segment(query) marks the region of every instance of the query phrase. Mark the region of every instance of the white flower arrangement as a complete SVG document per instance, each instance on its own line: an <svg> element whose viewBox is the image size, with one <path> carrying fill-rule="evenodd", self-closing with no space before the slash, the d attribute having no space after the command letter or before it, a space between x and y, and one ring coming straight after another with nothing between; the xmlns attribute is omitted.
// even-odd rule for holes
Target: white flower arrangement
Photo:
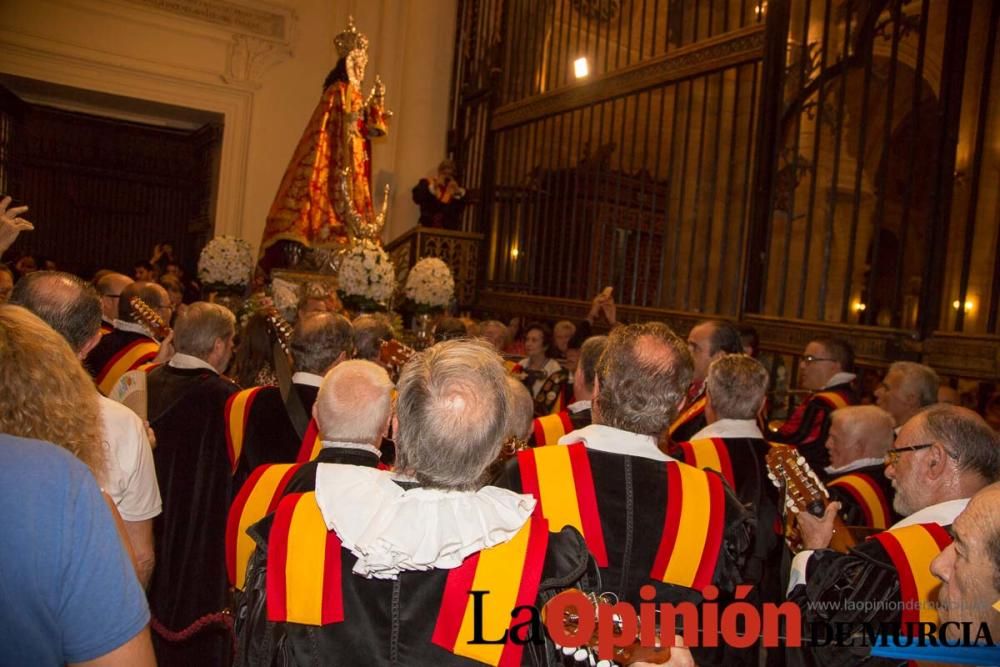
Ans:
<svg viewBox="0 0 1000 667"><path fill-rule="evenodd" d="M355 243L342 259L338 276L339 291L343 300L367 306L370 301L384 308L396 287L395 269L389 257L379 245L369 240L363 240Z"/></svg>
<svg viewBox="0 0 1000 667"><path fill-rule="evenodd" d="M212 239L201 252L198 263L198 277L205 289L209 291L243 291L249 285L256 262L250 244L242 239L229 236L221 236Z"/></svg>
<svg viewBox="0 0 1000 667"><path fill-rule="evenodd" d="M416 263L410 271L406 281L405 290L406 297L415 303L418 308L429 309L448 307L454 297L455 283L450 269L441 259L433 257L427 257Z"/></svg>

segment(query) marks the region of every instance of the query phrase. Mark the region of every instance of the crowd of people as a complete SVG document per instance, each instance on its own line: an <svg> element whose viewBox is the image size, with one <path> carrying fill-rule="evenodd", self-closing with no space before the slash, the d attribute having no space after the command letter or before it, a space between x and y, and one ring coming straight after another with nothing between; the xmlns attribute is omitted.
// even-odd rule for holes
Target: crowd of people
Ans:
<svg viewBox="0 0 1000 667"><path fill-rule="evenodd" d="M1000 435L978 413L939 400L940 379L932 368L913 362L892 363L876 393L876 405L860 405L852 346L831 337L807 341L798 366L804 398L780 424L767 421L770 374L741 330L725 320L702 320L683 337L662 322L619 323L610 290L596 296L585 320L555 324L443 318L432 346L387 359L385 345L399 335L385 316L349 316L336 301L306 294L295 317L286 356L261 312L242 323L223 305L184 298L184 283L169 280L170 251L162 248L145 276L103 272L92 281L49 269L19 275L0 311L0 495L5 499L0 550L0 663L16 665L310 665L314 664L495 665L608 664L638 655L623 610L656 601L701 610L655 639L662 650L644 659L672 665L881 664L861 642L812 642L807 629L823 626L852 639L886 626L910 634L914 623L929 623L951 641L974 643L1000 637ZM546 605L571 588L592 595L596 606L617 604L615 615L595 612L600 641L619 644L610 658L591 648L560 645L540 619ZM751 622L737 624L737 643L706 610L789 603L800 611L779 632L803 640L775 646ZM28 226L7 201L0 204L0 250ZM829 492L829 503L801 504L795 475ZM130 304L135 296L172 326L156 334ZM583 632L591 610L578 608L554 622ZM115 400L133 382L142 394L138 412ZM774 467L774 456L785 453L792 469Z"/></svg>

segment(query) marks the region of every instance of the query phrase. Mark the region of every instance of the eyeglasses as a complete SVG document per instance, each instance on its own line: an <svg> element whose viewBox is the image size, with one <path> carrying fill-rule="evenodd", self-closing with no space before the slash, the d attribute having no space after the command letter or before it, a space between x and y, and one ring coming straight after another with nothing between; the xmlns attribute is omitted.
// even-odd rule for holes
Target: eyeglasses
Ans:
<svg viewBox="0 0 1000 667"><path fill-rule="evenodd" d="M822 362L824 361L833 362L838 360L831 358L827 358L817 357L813 355L804 355L801 360L804 363Z"/></svg>
<svg viewBox="0 0 1000 667"><path fill-rule="evenodd" d="M888 449L884 457L884 465L887 467L891 465L896 465L902 454L909 451L916 451L931 447L935 443L930 443L926 444L922 444Z"/></svg>

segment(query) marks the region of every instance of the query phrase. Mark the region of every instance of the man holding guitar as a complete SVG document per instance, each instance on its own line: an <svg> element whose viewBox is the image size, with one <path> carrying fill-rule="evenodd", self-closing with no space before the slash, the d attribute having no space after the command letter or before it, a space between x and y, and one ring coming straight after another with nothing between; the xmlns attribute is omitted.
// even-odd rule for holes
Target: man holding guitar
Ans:
<svg viewBox="0 0 1000 667"><path fill-rule="evenodd" d="M137 317L131 302L133 298L138 298L153 310L165 321L169 321L172 309L169 295L162 286L151 282L135 282L126 286L121 293L118 306L118 318L113 322L114 330L103 337L87 358L86 364L102 394L108 395L123 374L151 363L162 363L170 358L160 358L161 346ZM165 355L169 354L170 346L166 344L162 351Z"/></svg>
<svg viewBox="0 0 1000 667"><path fill-rule="evenodd" d="M894 509L906 518L843 554L822 547L829 543L838 503L830 503L819 521L804 511L798 514L805 545L818 550L798 553L792 563L789 598L801 606L803 622L844 623L860 632L864 623L902 623L906 634L906 623L940 623L935 605L937 583L930 571L930 562L951 543L950 526L975 492L1000 479L1000 435L991 429L979 415L961 407L939 404L918 413L904 425L894 445L885 453L886 474L895 489ZM869 647L824 646L807 649L819 665L853 665L868 655Z"/></svg>

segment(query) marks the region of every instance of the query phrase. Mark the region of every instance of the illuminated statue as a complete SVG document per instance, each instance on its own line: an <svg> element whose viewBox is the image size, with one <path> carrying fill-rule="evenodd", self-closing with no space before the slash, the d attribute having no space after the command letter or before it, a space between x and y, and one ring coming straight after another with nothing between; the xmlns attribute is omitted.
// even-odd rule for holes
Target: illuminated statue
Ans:
<svg viewBox="0 0 1000 667"><path fill-rule="evenodd" d="M323 94L294 153L268 214L260 252L260 264L264 270L295 264L301 256L304 248L333 250L342 248L355 237L378 239L383 225L387 198L377 215L372 201L370 137L385 136L390 113L384 107L385 88L378 76L367 100L363 99L360 88L367 63L368 38L355 29L353 19L349 18L347 29L334 38L339 60L325 80Z"/></svg>

